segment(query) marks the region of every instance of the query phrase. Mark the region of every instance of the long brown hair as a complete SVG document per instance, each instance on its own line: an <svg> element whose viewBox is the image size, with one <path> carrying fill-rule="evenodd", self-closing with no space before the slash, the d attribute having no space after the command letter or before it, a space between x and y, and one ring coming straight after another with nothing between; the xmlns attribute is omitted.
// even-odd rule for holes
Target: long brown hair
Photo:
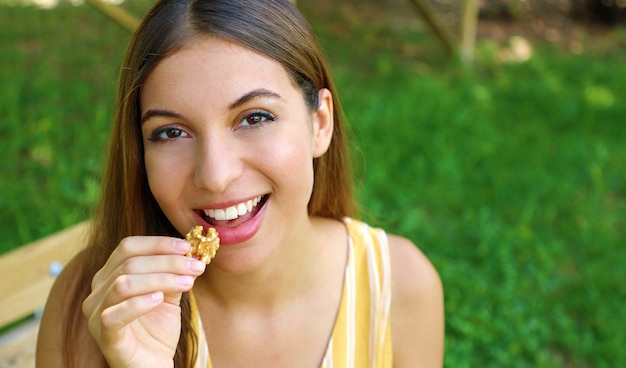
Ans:
<svg viewBox="0 0 626 368"><path fill-rule="evenodd" d="M334 107L334 128L332 140L328 152L314 161L314 187L308 206L309 214L336 219L357 214L352 191L352 179L342 111L326 59L309 24L288 0L162 0L152 8L131 39L122 68L107 165L103 181L102 197L93 217L93 230L77 280L74 300L84 300L90 291L90 281L96 271L102 267L121 239L131 235L149 235L180 236L161 210L149 189L147 181L141 132L139 99L143 83L162 59L183 47L190 41L199 36L212 35L235 42L273 59L282 65L299 88L312 111L316 110L318 90L325 87L332 92ZM183 367L195 359L195 337L190 326L189 300L185 294L182 301L182 330L174 366ZM65 347L67 365L72 366L72 347L78 346L76 339L78 329L85 328L83 318L77 317L67 325ZM81 316L80 303L76 304L68 316Z"/></svg>

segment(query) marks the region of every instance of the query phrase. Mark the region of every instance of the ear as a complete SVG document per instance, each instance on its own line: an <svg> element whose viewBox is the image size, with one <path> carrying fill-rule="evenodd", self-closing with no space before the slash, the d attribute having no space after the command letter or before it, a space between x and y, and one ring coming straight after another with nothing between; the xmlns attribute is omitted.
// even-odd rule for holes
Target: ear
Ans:
<svg viewBox="0 0 626 368"><path fill-rule="evenodd" d="M313 114L313 157L317 158L323 155L327 150L331 142L334 126L333 103L332 93L328 89L324 88L318 91L319 109Z"/></svg>

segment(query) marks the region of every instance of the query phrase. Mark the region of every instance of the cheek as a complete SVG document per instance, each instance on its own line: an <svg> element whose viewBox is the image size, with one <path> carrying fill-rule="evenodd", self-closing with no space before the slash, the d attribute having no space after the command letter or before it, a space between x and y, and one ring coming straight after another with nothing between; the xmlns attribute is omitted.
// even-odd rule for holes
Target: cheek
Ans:
<svg viewBox="0 0 626 368"><path fill-rule="evenodd" d="M289 190L299 193L303 192L307 193L312 190L313 176L313 159L311 145L308 135L300 136L295 136L300 139L295 139L293 134L283 140L278 144L273 145L273 147L267 147L265 156L267 157L268 166L273 173L277 180L289 185Z"/></svg>
<svg viewBox="0 0 626 368"><path fill-rule="evenodd" d="M176 203L178 195L182 190L181 186L183 182L184 173L186 169L186 165L181 165L179 161L173 159L173 155L163 155L157 154L148 150L145 155L146 172L149 186L152 193L159 204L164 210L172 204L170 203Z"/></svg>

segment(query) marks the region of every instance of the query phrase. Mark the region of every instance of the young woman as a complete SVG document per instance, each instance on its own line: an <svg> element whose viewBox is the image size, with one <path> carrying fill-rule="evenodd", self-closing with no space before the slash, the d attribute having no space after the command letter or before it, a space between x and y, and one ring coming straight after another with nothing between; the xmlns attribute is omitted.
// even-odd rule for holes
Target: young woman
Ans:
<svg viewBox="0 0 626 368"><path fill-rule="evenodd" d="M37 350L37 367L441 367L443 363L443 296L438 274L412 242L357 222L341 112L326 61L308 24L287 0L162 0L151 10L132 40L123 66L107 171L100 205L95 214L88 247L68 265L55 284L42 319ZM194 225L216 228L222 241L216 257L209 265L185 256L191 245L181 238Z"/></svg>

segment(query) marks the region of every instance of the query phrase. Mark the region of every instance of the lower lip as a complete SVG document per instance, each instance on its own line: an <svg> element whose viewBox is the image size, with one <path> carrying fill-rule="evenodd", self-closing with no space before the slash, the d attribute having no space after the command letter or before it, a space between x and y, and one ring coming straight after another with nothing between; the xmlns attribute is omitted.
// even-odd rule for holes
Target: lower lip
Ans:
<svg viewBox="0 0 626 368"><path fill-rule="evenodd" d="M257 233L261 226L269 200L267 200L256 214L256 215L245 222L233 228L216 226L209 224L200 217L200 220L204 227L213 227L218 232L221 245L235 244L244 242L252 238Z"/></svg>

